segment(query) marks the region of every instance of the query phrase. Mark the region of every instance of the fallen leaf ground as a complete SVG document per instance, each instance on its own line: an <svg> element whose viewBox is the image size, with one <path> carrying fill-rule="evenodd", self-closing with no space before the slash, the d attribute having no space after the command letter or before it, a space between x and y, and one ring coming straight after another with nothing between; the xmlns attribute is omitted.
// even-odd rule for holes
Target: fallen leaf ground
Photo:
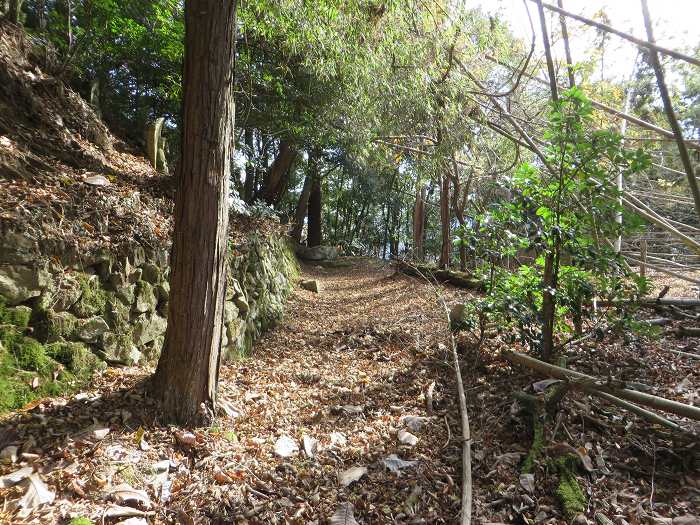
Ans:
<svg viewBox="0 0 700 525"><path fill-rule="evenodd" d="M143 385L149 371L137 369L110 369L95 381L93 388L70 399L45 400L0 422L0 451L16 445L17 461L0 466L1 475L29 466L55 497L49 504L26 500L29 480L0 490L0 523L65 523L80 515L99 523L175 523L326 524L351 509L358 524L458 522L462 445L445 322L434 288L371 259L348 259L333 267L306 266L303 277L320 281L320 294L298 288L290 298L285 319L256 343L253 355L221 368L220 395L225 412L213 427L186 430L165 425ZM557 477L547 459L571 445L590 461L591 471L581 468L576 474L588 501L583 523L600 511L616 523L666 523L697 511L700 500L697 447L690 441L659 433L630 415L576 392L567 395L553 421L545 425L545 452L534 468L534 484L520 482L520 465L531 444L530 426L513 401L513 393L541 379L511 368L497 357L499 337L478 354L459 340L473 436L474 523L565 523L556 494ZM669 347L690 350L688 341L611 338L603 343L590 341L576 349L576 370L654 385L654 393L689 403L697 403L698 361L668 352ZM467 292L440 288L450 303L469 298ZM427 412L426 393L431 389L433 414ZM678 421L692 431L688 421Z"/></svg>

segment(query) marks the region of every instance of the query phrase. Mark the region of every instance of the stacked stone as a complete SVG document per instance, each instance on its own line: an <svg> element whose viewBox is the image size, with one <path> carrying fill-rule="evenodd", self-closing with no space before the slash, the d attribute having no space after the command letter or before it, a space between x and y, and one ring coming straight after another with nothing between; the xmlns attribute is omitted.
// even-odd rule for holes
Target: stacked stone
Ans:
<svg viewBox="0 0 700 525"><path fill-rule="evenodd" d="M9 306L23 305L31 308L31 327L33 336L43 343L63 342L81 342L105 361L130 365L156 363L162 347L167 323L168 300L170 292L168 259L166 250L147 249L135 243L120 254L103 251L89 256L56 242L46 241L38 242L19 233L7 232L0 239L0 297ZM245 244L234 248L231 255L224 319L226 327L222 342L224 360L246 354L254 341L262 332L282 317L285 301L297 272L296 260L285 238L281 235L261 236L253 234Z"/></svg>

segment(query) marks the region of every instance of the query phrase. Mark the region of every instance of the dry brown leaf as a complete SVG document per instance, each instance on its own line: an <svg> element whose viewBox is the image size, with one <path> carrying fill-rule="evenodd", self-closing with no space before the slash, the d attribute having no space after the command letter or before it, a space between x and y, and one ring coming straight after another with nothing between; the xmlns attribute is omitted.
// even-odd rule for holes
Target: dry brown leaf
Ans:
<svg viewBox="0 0 700 525"><path fill-rule="evenodd" d="M27 517L37 508L45 504L49 504L53 502L55 498L55 493L49 490L47 485L41 479L37 473L31 475L23 481L23 485L27 487L25 494L18 503L18 508L22 509L17 515L21 517Z"/></svg>
<svg viewBox="0 0 700 525"><path fill-rule="evenodd" d="M366 467L360 466L356 466L350 468L343 471L338 474L338 481L341 486L346 487L362 478L363 476L367 474L368 470Z"/></svg>
<svg viewBox="0 0 700 525"><path fill-rule="evenodd" d="M359 525L354 516L354 506L350 503L341 503L336 509L336 510L330 519L330 525Z"/></svg>

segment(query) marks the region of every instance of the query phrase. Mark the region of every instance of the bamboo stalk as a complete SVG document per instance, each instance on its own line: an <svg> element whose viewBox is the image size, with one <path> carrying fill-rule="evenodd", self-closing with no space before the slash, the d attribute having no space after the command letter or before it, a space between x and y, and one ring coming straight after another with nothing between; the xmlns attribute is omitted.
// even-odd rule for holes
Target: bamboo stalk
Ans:
<svg viewBox="0 0 700 525"><path fill-rule="evenodd" d="M677 238L694 251L700 254L700 243L684 234L665 221L665 219L654 212L640 201L641 207L632 202L631 200L624 196L623 197L623 204L644 218L660 227ZM649 211L642 209L646 207Z"/></svg>
<svg viewBox="0 0 700 525"><path fill-rule="evenodd" d="M663 128L600 102L593 99L589 99L592 105L598 109L614 115L638 126L661 135L670 139L676 139L673 131ZM516 69L506 63L499 60L488 54L484 54L485 58L512 71ZM543 85L549 85L549 81L536 76L525 73L522 75ZM686 141L687 146L700 151L700 143ZM658 165L655 166L672 172L685 175L685 173Z"/></svg>
<svg viewBox="0 0 700 525"><path fill-rule="evenodd" d="M459 400L459 408L461 424L462 438L462 479L461 512L460 525L470 525L472 512L472 483L471 460L471 435L466 402L466 396L462 379L459 359L456 342L452 331L450 329L450 339L454 369L456 376L456 381ZM440 298L444 308L449 327L450 312L444 299Z"/></svg>
<svg viewBox="0 0 700 525"><path fill-rule="evenodd" d="M575 81L573 69L572 57L570 48L568 32L566 22L566 17L561 14L559 18L565 50L565 54L569 84L571 88L575 87ZM563 9L563 0L557 0L558 7Z"/></svg>
<svg viewBox="0 0 700 525"><path fill-rule="evenodd" d="M614 395L617 397L662 410L695 420L700 421L700 408L670 400L649 394L625 388L617 388L599 379L589 375L556 366L536 359L521 353L506 350L501 353L505 358L513 363L522 365L555 378L572 381L573 386L580 386L586 383L588 388Z"/></svg>
<svg viewBox="0 0 700 525"><path fill-rule="evenodd" d="M583 384L582 387L583 390L606 400L611 403L621 407L643 418L671 429L675 431L680 431L684 430L680 426L657 414L614 396L605 392L602 392L596 389L590 388ZM577 383L572 383L575 388Z"/></svg>
<svg viewBox="0 0 700 525"><path fill-rule="evenodd" d="M653 264L646 262L645 265L647 267L665 274L670 275L676 278L695 284L700 285L700 280L694 279L692 278ZM642 261L639 260L630 256L626 256L625 258L630 261L636 264L641 265Z"/></svg>
<svg viewBox="0 0 700 525"><path fill-rule="evenodd" d="M602 23L590 19L570 12L550 4L542 3L543 7L555 12L606 32L614 34L637 45L637 46L654 52L658 52L695 65L700 67L700 60L677 51L657 45L652 38L647 41L637 38L629 34ZM539 3L540 0L530 0Z"/></svg>
<svg viewBox="0 0 700 525"><path fill-rule="evenodd" d="M700 218L700 190L686 146L681 129L675 114L669 92L664 77L664 72L658 57L657 49L650 47L649 56L649 60L654 70L657 81L657 85L663 102L667 118L674 133L682 163L686 172L688 183L690 187L698 216ZM642 8L646 30L649 41L653 44L654 40L653 30L647 2L647 0L642 0ZM697 61L696 65L700 65L700 61Z"/></svg>

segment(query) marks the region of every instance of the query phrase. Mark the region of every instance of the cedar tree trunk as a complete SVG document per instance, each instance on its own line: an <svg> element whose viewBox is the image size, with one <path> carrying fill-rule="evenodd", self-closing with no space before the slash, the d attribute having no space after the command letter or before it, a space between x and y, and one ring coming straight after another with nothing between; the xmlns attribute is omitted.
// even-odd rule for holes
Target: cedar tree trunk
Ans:
<svg viewBox="0 0 700 525"><path fill-rule="evenodd" d="M228 210L228 194L234 120L234 102L232 94L235 20L235 2L223 2L216 0L188 0L185 4L185 54L182 144L176 203L168 321L165 343L152 384L155 394L161 399L164 417L185 424L206 424L212 420L215 407L222 334L226 273Z"/></svg>

